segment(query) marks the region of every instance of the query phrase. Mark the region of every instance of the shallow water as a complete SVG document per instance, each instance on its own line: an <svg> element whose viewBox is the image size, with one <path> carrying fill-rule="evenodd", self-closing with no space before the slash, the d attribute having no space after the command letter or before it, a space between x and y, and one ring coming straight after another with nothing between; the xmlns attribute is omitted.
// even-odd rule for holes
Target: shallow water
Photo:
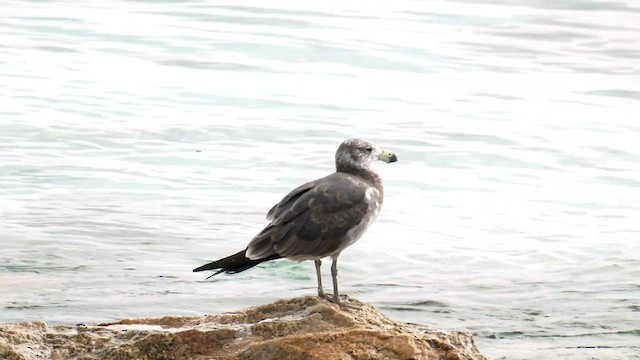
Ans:
<svg viewBox="0 0 640 360"><path fill-rule="evenodd" d="M45 320L52 323L95 322L126 317L219 312L315 292L313 264L278 261L235 276L220 276L205 283L203 274L189 272L205 261L239 251L265 223L264 213L293 187L333 171L333 153L341 140L354 136L368 137L399 154L399 163L379 165L386 184L385 204L377 222L363 239L340 256L341 291L372 303L392 317L445 329L465 329L474 333L481 350L497 359L640 359L640 5L633 1L399 1L387 2L296 2L102 1L77 3L16 1L3 4L0 21L0 321Z"/></svg>

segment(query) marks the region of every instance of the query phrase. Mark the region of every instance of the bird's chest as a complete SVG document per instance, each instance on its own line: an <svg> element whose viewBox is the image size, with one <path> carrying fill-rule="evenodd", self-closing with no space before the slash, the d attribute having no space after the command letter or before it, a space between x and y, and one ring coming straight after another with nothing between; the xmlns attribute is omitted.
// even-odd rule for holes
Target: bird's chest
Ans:
<svg viewBox="0 0 640 360"><path fill-rule="evenodd" d="M347 237L348 242L345 247L350 245L357 241L362 236L377 217L381 207L381 197L379 191L373 187L372 187L367 190L365 198L368 204L368 209L369 209L361 221L353 228L348 232Z"/></svg>

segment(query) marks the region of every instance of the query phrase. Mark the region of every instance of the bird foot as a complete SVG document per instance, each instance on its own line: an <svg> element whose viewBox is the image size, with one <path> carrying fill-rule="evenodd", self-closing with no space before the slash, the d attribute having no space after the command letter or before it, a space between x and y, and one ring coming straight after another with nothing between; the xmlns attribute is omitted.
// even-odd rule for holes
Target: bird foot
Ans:
<svg viewBox="0 0 640 360"><path fill-rule="evenodd" d="M353 310L360 310L361 308L360 306L353 304L348 303L346 302L342 301L338 303L339 306L344 309L345 308Z"/></svg>
<svg viewBox="0 0 640 360"><path fill-rule="evenodd" d="M327 294L323 292L318 294L319 297L324 299L332 303L339 305L340 307L352 309L356 310L360 309L360 307L343 301L342 302L338 296L337 300L333 295L329 294Z"/></svg>
<svg viewBox="0 0 640 360"><path fill-rule="evenodd" d="M317 294L319 297L324 299L330 302L334 302L335 304L335 300L334 298L331 294L327 294L323 292L321 292ZM338 298L338 302L339 304L339 300Z"/></svg>

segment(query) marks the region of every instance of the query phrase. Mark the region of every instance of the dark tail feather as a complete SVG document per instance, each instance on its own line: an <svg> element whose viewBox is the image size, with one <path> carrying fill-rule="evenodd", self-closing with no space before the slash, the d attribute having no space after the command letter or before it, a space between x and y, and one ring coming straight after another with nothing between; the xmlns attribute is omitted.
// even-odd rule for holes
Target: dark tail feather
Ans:
<svg viewBox="0 0 640 360"><path fill-rule="evenodd" d="M263 262L281 258L281 256L277 254L261 259L254 260L248 259L245 255L246 253L246 249L237 253L219 260L217 260L201 266L193 270L193 272L198 272L202 271L220 269L208 277L207 279L220 273L225 272L231 274L239 273L255 266Z"/></svg>

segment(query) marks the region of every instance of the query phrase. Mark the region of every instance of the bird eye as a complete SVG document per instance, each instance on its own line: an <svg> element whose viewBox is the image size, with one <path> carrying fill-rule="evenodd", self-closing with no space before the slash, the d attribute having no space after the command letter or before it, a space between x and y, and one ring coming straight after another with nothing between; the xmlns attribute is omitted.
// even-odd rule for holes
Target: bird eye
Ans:
<svg viewBox="0 0 640 360"><path fill-rule="evenodd" d="M364 149L365 151L370 152L372 151L372 147L368 147Z"/></svg>

